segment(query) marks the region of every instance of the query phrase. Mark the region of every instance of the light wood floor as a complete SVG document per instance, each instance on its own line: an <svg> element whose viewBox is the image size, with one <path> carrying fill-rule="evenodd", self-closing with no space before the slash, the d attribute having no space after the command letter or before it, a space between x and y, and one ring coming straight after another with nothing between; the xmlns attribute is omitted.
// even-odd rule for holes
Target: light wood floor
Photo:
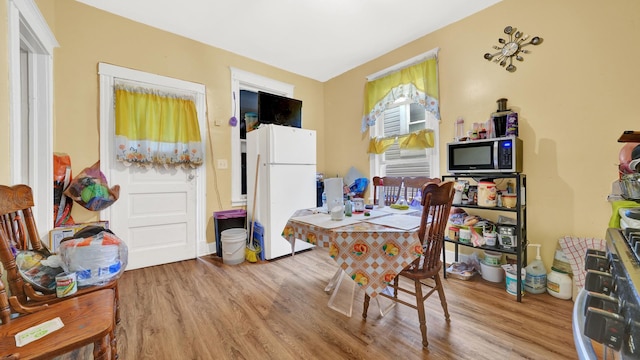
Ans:
<svg viewBox="0 0 640 360"><path fill-rule="evenodd" d="M337 266L324 249L316 249L270 262L228 266L215 256L125 272L120 281L122 321L117 330L119 356L123 360L162 359L472 359L576 359L571 330L571 301L557 299L547 294L536 295L526 294L520 304L500 286L482 280L479 276L469 282L448 278L444 282L451 320L446 323L436 294L427 300L427 322L430 347L423 350L416 311L400 304L382 319L377 315L375 301L371 303L367 320L361 318L363 293L357 292L352 317L348 318L327 307L328 296L323 290L328 280L336 272ZM91 359L91 346L57 359Z"/></svg>

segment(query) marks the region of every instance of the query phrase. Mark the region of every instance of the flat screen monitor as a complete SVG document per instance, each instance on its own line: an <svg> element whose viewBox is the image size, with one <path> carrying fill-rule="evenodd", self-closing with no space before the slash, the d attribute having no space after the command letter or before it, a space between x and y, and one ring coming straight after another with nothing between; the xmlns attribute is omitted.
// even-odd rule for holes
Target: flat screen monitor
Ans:
<svg viewBox="0 0 640 360"><path fill-rule="evenodd" d="M258 122L262 124L274 124L293 127L301 128L302 108L302 101L295 99L272 94L264 92L258 92Z"/></svg>

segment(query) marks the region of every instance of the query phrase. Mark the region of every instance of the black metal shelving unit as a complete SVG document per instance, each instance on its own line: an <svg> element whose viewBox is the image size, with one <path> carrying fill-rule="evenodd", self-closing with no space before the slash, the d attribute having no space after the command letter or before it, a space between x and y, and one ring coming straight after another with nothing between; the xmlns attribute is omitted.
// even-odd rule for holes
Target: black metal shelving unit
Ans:
<svg viewBox="0 0 640 360"><path fill-rule="evenodd" d="M516 214L516 245L514 249L508 249L502 248L497 242L495 246L477 246L444 237L446 242L455 244L455 261L458 262L459 252L459 246L464 246L471 247L475 249L496 251L502 253L516 255L517 269L517 301L521 303L523 281L520 275L522 269L526 266L527 256L527 228L526 203L524 203L526 190L526 175L521 173L468 173L466 174L455 174L442 176L443 181L451 180L456 181L459 179L471 179L476 183L481 179L515 179L516 201L516 205L514 208L500 207L501 206L491 207L480 206L473 204L454 204L455 207L514 213ZM445 248L443 245L443 259L445 259ZM446 277L446 269L444 269L444 277Z"/></svg>

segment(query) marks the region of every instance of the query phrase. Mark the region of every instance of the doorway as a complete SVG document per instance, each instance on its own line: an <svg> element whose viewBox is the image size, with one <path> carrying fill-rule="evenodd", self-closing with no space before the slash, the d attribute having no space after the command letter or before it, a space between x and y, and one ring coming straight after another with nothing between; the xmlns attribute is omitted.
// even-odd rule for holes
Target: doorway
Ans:
<svg viewBox="0 0 640 360"><path fill-rule="evenodd" d="M34 197L34 216L42 242L47 240L48 231L53 227L53 205L54 201L53 176L53 49L59 46L54 36L36 5L30 0L9 0L8 5L8 42L10 102L10 167L12 184L27 184L32 188Z"/></svg>
<svg viewBox="0 0 640 360"><path fill-rule="evenodd" d="M203 166L193 169L169 168L140 168L132 166L128 167L115 160L115 119L113 105L113 88L116 81L126 81L133 84L141 83L144 87L193 96L195 100L201 135L206 133L205 92L204 85L107 64L99 63L100 85L100 150L101 170L106 176L111 186L120 185L120 197L113 205L101 212L101 219L109 221L110 229L127 244L129 257L127 270L191 259L214 252L213 244L207 244L205 235L206 219L205 211L206 203L205 185L206 181L206 172Z"/></svg>

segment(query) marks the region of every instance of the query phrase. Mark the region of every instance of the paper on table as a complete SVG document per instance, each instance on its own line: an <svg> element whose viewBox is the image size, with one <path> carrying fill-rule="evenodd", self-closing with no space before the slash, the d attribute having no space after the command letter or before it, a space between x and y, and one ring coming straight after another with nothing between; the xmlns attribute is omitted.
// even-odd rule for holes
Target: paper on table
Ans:
<svg viewBox="0 0 640 360"><path fill-rule="evenodd" d="M386 206L383 208L378 208L375 210L379 211L392 214L408 214L417 212L421 210L419 210L411 208L404 210L391 208L390 206Z"/></svg>
<svg viewBox="0 0 640 360"><path fill-rule="evenodd" d="M364 220L367 222L400 229L405 230L411 230L419 227L420 225L421 217L409 215L395 215L386 216L368 220Z"/></svg>
<svg viewBox="0 0 640 360"><path fill-rule="evenodd" d="M390 214L385 212L374 210L367 210L368 213L369 211L369 216L364 216L364 212L358 213L353 213L352 217L355 219L361 220L365 220L379 217L383 216L387 216Z"/></svg>
<svg viewBox="0 0 640 360"><path fill-rule="evenodd" d="M331 216L322 212L317 214L313 214L296 217L291 218L291 220L302 222L317 226L322 228L329 229L353 224L357 223L361 221L361 219L355 219L352 217L346 217L342 220L337 221L335 220L331 220Z"/></svg>
<svg viewBox="0 0 640 360"><path fill-rule="evenodd" d="M356 219L360 221L366 219L370 219L382 216L387 216L392 213L388 212L375 210L368 210L360 212L352 212L352 219ZM321 208L314 208L315 212L323 214L327 214L328 213ZM416 211L406 211L406 210L402 213L405 214L410 213ZM369 217L364 215L365 211L369 213ZM294 220L298 220L298 217L295 217ZM305 217L309 215L304 215Z"/></svg>
<svg viewBox="0 0 640 360"><path fill-rule="evenodd" d="M59 317L53 319L32 327L24 330L20 332L15 335L16 345L17 347L21 347L45 336L63 327L64 325Z"/></svg>

